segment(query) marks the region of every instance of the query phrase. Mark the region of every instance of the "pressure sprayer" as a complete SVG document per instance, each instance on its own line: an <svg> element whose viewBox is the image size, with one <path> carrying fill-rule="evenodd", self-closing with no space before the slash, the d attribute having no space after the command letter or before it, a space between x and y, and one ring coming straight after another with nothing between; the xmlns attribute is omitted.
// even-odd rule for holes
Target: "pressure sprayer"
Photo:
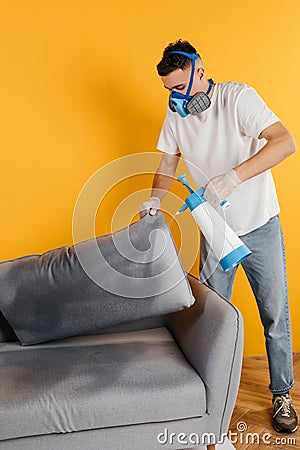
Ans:
<svg viewBox="0 0 300 450"><path fill-rule="evenodd" d="M225 272L232 269L244 260L252 253L214 208L203 196L206 187L201 187L195 191L188 185L185 173L177 178L191 193L185 200L185 204L175 213L178 214L189 208L195 220L199 226L202 232L217 258L222 268ZM225 199L220 205L224 208L231 204Z"/></svg>

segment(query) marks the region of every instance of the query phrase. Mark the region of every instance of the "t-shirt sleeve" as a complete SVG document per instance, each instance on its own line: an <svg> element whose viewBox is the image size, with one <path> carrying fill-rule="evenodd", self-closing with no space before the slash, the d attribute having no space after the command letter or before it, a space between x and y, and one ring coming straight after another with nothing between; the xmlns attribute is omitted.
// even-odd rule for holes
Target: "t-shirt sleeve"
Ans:
<svg viewBox="0 0 300 450"><path fill-rule="evenodd" d="M248 135L254 138L258 138L261 132L269 126L280 120L268 107L262 99L255 90L255 89L247 85L247 88L241 92L239 97L237 106L240 125L244 134Z"/></svg>
<svg viewBox="0 0 300 450"><path fill-rule="evenodd" d="M166 115L166 116L161 130L158 142L156 148L161 151L171 154L175 154L179 153L179 152L176 140L173 132L171 118L171 114L168 109Z"/></svg>

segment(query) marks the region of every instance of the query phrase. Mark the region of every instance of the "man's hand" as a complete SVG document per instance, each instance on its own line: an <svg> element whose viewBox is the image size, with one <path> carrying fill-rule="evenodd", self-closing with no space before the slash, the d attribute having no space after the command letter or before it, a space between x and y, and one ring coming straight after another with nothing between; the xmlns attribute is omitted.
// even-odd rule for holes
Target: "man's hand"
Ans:
<svg viewBox="0 0 300 450"><path fill-rule="evenodd" d="M140 211L140 218L144 217L149 211L150 216L151 215L155 215L157 211L160 207L160 199L157 197L151 197L150 199L142 204L139 209Z"/></svg>
<svg viewBox="0 0 300 450"><path fill-rule="evenodd" d="M241 182L240 178L239 178L234 169L231 170L221 175L215 177L208 183L204 192L204 196L206 200L210 202L213 206L217 206L230 195L233 191Z"/></svg>

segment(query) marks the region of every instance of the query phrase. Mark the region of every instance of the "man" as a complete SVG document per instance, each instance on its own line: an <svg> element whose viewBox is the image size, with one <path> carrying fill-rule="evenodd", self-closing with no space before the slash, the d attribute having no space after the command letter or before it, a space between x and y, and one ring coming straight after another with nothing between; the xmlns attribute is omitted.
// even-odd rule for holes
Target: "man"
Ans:
<svg viewBox="0 0 300 450"><path fill-rule="evenodd" d="M166 89L170 92L169 105L157 147L163 153L159 167L154 177L151 198L141 206L141 214L148 212L154 215L161 201L171 187L180 156L184 157L197 188L206 184L204 196L218 210L222 201L227 198L231 204L225 212L227 222L253 252L242 264L256 299L265 334L270 376L269 388L273 395L273 426L277 432L296 432L298 421L289 391L294 384L293 375L291 338L286 276L285 256L283 238L278 214L279 208L274 182L270 169L295 152L296 148L293 137L279 119L266 105L253 88L241 83L232 82L216 83L207 79L202 61L195 48L186 41L179 40L165 47L162 59L156 67ZM236 268L228 272L222 271L202 234L200 248L200 279L217 290L230 301Z"/></svg>

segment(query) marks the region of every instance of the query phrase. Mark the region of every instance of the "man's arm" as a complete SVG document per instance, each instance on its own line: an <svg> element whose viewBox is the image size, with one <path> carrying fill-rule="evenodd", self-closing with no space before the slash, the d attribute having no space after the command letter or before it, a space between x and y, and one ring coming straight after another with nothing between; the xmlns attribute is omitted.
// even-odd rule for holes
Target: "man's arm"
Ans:
<svg viewBox="0 0 300 450"><path fill-rule="evenodd" d="M243 182L273 167L278 164L290 155L296 151L296 145L293 137L286 127L280 122L276 122L261 132L258 138L264 138L268 141L264 147L256 154L236 167L234 169L239 179Z"/></svg>
<svg viewBox="0 0 300 450"><path fill-rule="evenodd" d="M152 187L151 198L140 206L140 217L142 217L148 212L153 216L159 208L162 200L167 193L170 189L172 185L176 170L180 158L180 153L175 155L164 153L161 159L160 164L154 176Z"/></svg>
<svg viewBox="0 0 300 450"><path fill-rule="evenodd" d="M253 156L239 165L224 174L214 177L208 184L204 193L204 197L213 204L217 205L231 194L240 183L258 175L278 164L290 155L296 151L296 145L292 136L285 126L280 122L276 122L261 132L258 138L264 138L268 141L264 147L257 153Z"/></svg>
<svg viewBox="0 0 300 450"><path fill-rule="evenodd" d="M154 176L151 196L159 198L161 201L170 189L173 183L173 180L175 176L177 166L179 162L180 156L180 152L176 155L168 154L169 153L164 153L161 159L160 164Z"/></svg>

